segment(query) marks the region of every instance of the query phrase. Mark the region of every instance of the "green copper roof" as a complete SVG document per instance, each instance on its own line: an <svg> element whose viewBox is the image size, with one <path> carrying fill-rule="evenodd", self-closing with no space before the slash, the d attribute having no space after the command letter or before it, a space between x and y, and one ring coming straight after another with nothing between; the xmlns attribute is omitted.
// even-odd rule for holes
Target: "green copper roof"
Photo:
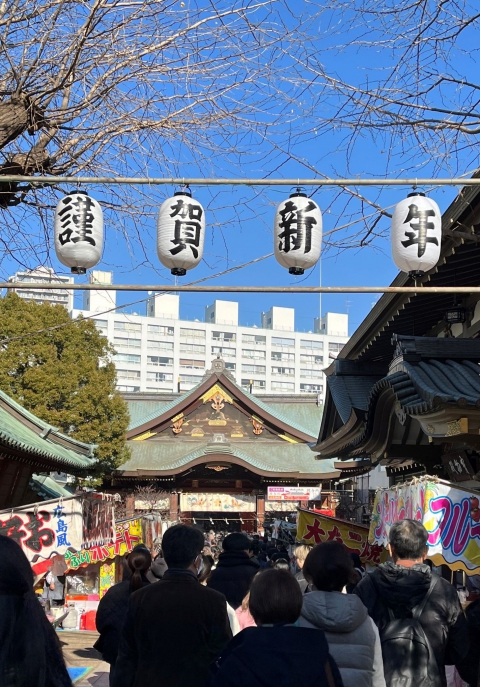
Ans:
<svg viewBox="0 0 480 687"><path fill-rule="evenodd" d="M32 457L32 462L41 462L41 459L58 464L61 469L68 472L68 467L78 470L90 468L96 461L89 455L93 450L93 446L76 441L59 433L56 429L47 424L25 409L4 393L0 391L0 399L4 403L0 405L0 444L20 451ZM34 424L45 436L43 437L32 429L24 424L8 410L9 406L28 421ZM78 452L56 443L50 439L48 435L67 440L71 445L78 448Z"/></svg>
<svg viewBox="0 0 480 687"><path fill-rule="evenodd" d="M280 473L298 473L306 478L310 475L326 474L338 472L334 466L335 460L315 461L312 452L307 444L293 444L285 442L280 442L273 444L269 442L244 442L240 444L209 444L171 440L173 441L132 441L128 442L131 453L131 458L118 468L117 472L152 471L157 472L174 471L203 456L208 457L209 453L222 454L228 462L228 454L240 459L263 472Z"/></svg>
<svg viewBox="0 0 480 687"><path fill-rule="evenodd" d="M33 474L30 481L31 488L46 500L61 497L71 497L73 492L67 489L58 483L48 475L41 475Z"/></svg>

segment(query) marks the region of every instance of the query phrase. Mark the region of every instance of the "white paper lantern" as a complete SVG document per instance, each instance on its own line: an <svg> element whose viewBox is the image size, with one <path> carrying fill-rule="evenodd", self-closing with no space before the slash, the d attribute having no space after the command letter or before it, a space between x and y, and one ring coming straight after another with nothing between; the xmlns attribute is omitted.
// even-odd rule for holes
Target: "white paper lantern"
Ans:
<svg viewBox="0 0 480 687"><path fill-rule="evenodd" d="M157 251L160 262L166 267L170 269L172 274L176 276L184 276L188 270L192 269L198 265L202 259L205 233L205 213L203 207L198 201L193 199L188 191L177 192L163 203L160 209L157 221Z"/></svg>
<svg viewBox="0 0 480 687"><path fill-rule="evenodd" d="M75 191L66 196L59 201L56 208L54 221L55 249L57 257L62 264L71 268L71 272L75 274L85 274L86 270L97 265L102 256L104 239L104 231L103 214L100 204L86 193Z"/></svg>
<svg viewBox="0 0 480 687"><path fill-rule="evenodd" d="M422 193L415 192L410 194L396 205L392 218L391 233L392 255L394 262L399 269L415 277L421 276L426 272L434 268L438 261L440 256L442 232L441 219L441 213L437 203Z"/></svg>
<svg viewBox="0 0 480 687"><path fill-rule="evenodd" d="M299 275L303 274L305 270L314 266L320 258L322 237L322 217L320 209L317 204L298 188L296 193L291 194L289 198L281 203L276 210L274 225L274 248L276 260L284 267L288 268L290 274Z"/></svg>

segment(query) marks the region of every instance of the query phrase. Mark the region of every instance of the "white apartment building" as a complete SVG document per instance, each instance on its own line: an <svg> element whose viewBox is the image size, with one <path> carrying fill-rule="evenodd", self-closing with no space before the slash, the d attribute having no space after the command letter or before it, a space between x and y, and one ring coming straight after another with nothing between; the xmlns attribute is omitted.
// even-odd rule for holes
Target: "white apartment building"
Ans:
<svg viewBox="0 0 480 687"><path fill-rule="evenodd" d="M7 280L12 283L27 282L31 282L39 285L39 288L29 290L21 289L11 289L21 298L41 304L46 303L63 305L70 312L73 308L74 303L73 291L67 289L63 290L52 290L42 289L41 285L47 283L62 283L66 285L74 283L75 278L56 274L53 269L43 266L39 266L33 270L29 270L16 273Z"/></svg>
<svg viewBox="0 0 480 687"><path fill-rule="evenodd" d="M294 309L274 307L261 315L262 327L247 327L238 325L238 302L217 300L205 309L205 321L188 321L179 319L179 296L171 294L152 295L147 302L147 316L114 312L102 314L114 306L115 291L85 291L84 310L74 310L72 314L93 317L98 328L105 335L116 350L114 361L117 369L118 389L124 392L147 391L170 392L180 390L187 391L200 382L215 357L220 356L238 383L247 390L251 388L253 393L280 394L316 394L323 403L325 382L322 370L332 362L348 339L348 315L331 313L316 321L314 330L310 332L294 331ZM104 276L91 272L91 282L113 283Z"/></svg>

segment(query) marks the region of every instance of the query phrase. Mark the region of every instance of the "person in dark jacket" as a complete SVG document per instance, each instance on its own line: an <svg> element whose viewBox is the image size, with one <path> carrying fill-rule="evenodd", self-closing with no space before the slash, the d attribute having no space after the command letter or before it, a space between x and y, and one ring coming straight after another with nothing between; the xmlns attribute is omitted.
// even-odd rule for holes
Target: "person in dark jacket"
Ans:
<svg viewBox="0 0 480 687"><path fill-rule="evenodd" d="M296 579L286 570L266 569L256 576L251 585L249 607L258 627L246 627L229 644L217 664L217 670L210 687L291 687L295 685L303 685L310 687L342 687L342 681L337 667L329 652L327 641L322 630L297 627L296 622L300 615L302 604L302 594Z"/></svg>
<svg viewBox="0 0 480 687"><path fill-rule="evenodd" d="M427 547L428 533L422 524L416 521L405 519L391 525L389 536L389 549L393 560L381 565L372 573L367 575L358 583L353 592L359 596L379 629L381 641L383 633L389 624L391 611L396 619L411 618L413 610L422 603L430 589L432 578L432 571L424 562L428 551ZM432 679L432 687L446 687L445 665L458 665L468 653L469 643L467 624L455 588L442 578L437 577L433 590L428 598L419 619L435 658L438 675ZM388 676L395 666L386 665L384 658L384 668L387 685L389 681Z"/></svg>
<svg viewBox="0 0 480 687"><path fill-rule="evenodd" d="M131 595L112 683L113 687L199 687L207 687L210 665L232 637L227 612L225 596L200 584L197 577L202 571L203 560L201 553L204 546L203 534L195 528L184 525L175 525L165 532L162 543L163 554L168 568L161 580L142 589Z"/></svg>
<svg viewBox="0 0 480 687"><path fill-rule="evenodd" d="M244 533L230 533L223 541L222 547L224 551L220 554L217 566L208 582L209 587L225 595L228 603L235 609L240 606L250 587L253 578L260 569L259 563L250 557L251 544L250 540Z"/></svg>
<svg viewBox="0 0 480 687"><path fill-rule="evenodd" d="M155 557L153 561L150 569L146 575L148 581L152 583L162 579L167 569L166 563L163 557L163 553L160 551Z"/></svg>
<svg viewBox="0 0 480 687"><path fill-rule="evenodd" d="M58 638L33 590L34 576L29 562L18 543L13 539L0 535L0 687L73 687L66 668Z"/></svg>
<svg viewBox="0 0 480 687"><path fill-rule="evenodd" d="M150 583L146 577L147 572L150 568L152 562L151 555L147 548L137 547L128 555L127 562L130 573L129 578L111 587L100 601L96 616L96 626L100 636L94 647L101 653L104 660L110 664L110 680L112 681L120 640L121 631L126 617L130 595Z"/></svg>
<svg viewBox="0 0 480 687"><path fill-rule="evenodd" d="M478 599L468 605L465 612L470 640L470 649L467 655L457 667L460 677L471 687L475 687L479 684L480 640L480 599Z"/></svg>

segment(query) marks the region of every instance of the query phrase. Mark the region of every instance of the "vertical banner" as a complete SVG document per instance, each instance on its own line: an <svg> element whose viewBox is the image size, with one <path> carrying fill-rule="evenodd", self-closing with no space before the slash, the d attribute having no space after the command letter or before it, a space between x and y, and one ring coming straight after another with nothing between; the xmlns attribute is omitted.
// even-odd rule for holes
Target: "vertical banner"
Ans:
<svg viewBox="0 0 480 687"><path fill-rule="evenodd" d="M115 561L114 561L105 562L101 564L100 569L100 574L99 578L100 582L99 587L99 595L101 599L111 586L112 587L115 583Z"/></svg>
<svg viewBox="0 0 480 687"><path fill-rule="evenodd" d="M393 523L404 518L409 518L422 522L429 534L428 542L429 556L434 565L447 564L452 570L462 570L470 575L480 574L480 494L461 489L456 485L440 480L427 479L407 485L403 485L395 489L379 490L376 495L369 537L369 542L386 545L390 528Z"/></svg>
<svg viewBox="0 0 480 687"><path fill-rule="evenodd" d="M368 540L368 527L315 513L311 511L299 509L297 519L297 540L313 545L329 541L335 541L344 544L350 553L357 553L360 557L362 563L376 565L386 561L389 553L380 545L376 543L371 544Z"/></svg>
<svg viewBox="0 0 480 687"><path fill-rule="evenodd" d="M31 563L48 559L57 554L63 555L69 550L80 550L82 546L82 500L77 498L67 498L40 504L33 504L8 510L0 513L0 534L15 539L20 545Z"/></svg>
<svg viewBox="0 0 480 687"><path fill-rule="evenodd" d="M112 498L107 499L100 495L83 497L83 548L90 548L96 546L102 546L110 543L114 540L115 532L114 502Z"/></svg>

